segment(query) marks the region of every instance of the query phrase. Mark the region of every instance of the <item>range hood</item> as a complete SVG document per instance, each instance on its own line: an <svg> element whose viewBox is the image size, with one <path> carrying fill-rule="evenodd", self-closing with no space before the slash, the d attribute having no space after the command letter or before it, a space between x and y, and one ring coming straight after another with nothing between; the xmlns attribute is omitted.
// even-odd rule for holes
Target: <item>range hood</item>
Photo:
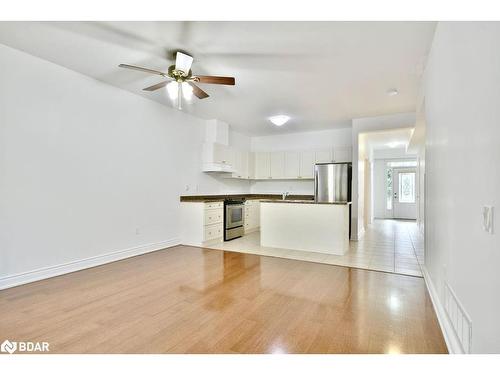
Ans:
<svg viewBox="0 0 500 375"><path fill-rule="evenodd" d="M234 173L234 158L233 153L229 145L229 125L219 120L213 120L208 120L206 124L205 141L202 147L202 171L205 172L228 173Z"/></svg>

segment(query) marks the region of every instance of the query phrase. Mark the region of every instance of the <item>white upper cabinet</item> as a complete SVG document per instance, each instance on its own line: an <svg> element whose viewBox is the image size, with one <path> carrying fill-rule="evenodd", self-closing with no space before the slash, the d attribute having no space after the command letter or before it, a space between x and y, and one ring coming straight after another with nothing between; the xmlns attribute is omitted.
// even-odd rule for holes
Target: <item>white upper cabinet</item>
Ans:
<svg viewBox="0 0 500 375"><path fill-rule="evenodd" d="M299 178L313 178L314 174L315 156L315 152L313 151L302 151L300 154L300 171Z"/></svg>
<svg viewBox="0 0 500 375"><path fill-rule="evenodd" d="M249 177L249 153L248 151L244 151L242 152L241 153L241 168L240 172L241 178L248 179Z"/></svg>
<svg viewBox="0 0 500 375"><path fill-rule="evenodd" d="M245 151L235 150L234 153L234 171L232 175L233 178L249 179L249 152Z"/></svg>
<svg viewBox="0 0 500 375"><path fill-rule="evenodd" d="M270 154L270 178L277 179L284 178L285 162L284 152L273 152L271 153Z"/></svg>
<svg viewBox="0 0 500 375"><path fill-rule="evenodd" d="M317 150L315 153L315 162L318 163L329 163L333 161L332 152L332 150L328 149L324 149L326 150Z"/></svg>
<svg viewBox="0 0 500 375"><path fill-rule="evenodd" d="M284 164L284 177L287 178L300 178L300 152L291 151L289 152L285 152L284 157L285 157Z"/></svg>
<svg viewBox="0 0 500 375"><path fill-rule="evenodd" d="M334 162L351 162L352 160L352 148L348 146L344 146L342 147L335 147L333 151L333 158Z"/></svg>
<svg viewBox="0 0 500 375"><path fill-rule="evenodd" d="M265 179L269 178L271 174L270 171L270 153L266 152L256 152L255 155L255 178L258 179Z"/></svg>
<svg viewBox="0 0 500 375"><path fill-rule="evenodd" d="M202 157L203 171L212 172L217 171L228 172L232 172L233 170L231 157L231 153L228 147L224 145L216 143L204 143L202 150Z"/></svg>
<svg viewBox="0 0 500 375"><path fill-rule="evenodd" d="M243 178L243 151L235 150L234 153L234 163L233 167L234 171L232 175L232 177L237 178Z"/></svg>
<svg viewBox="0 0 500 375"><path fill-rule="evenodd" d="M256 173L255 175L256 170L255 157L255 153L253 152L249 152L248 155L248 164L247 162L248 168L248 179L255 179L256 177Z"/></svg>

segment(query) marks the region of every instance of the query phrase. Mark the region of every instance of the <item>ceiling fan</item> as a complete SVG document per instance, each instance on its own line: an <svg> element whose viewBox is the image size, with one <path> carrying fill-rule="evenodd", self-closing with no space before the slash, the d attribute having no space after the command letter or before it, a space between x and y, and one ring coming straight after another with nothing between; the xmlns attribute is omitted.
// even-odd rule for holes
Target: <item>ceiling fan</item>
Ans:
<svg viewBox="0 0 500 375"><path fill-rule="evenodd" d="M192 75L191 66L194 58L181 52L176 52L176 58L175 65L171 65L166 73L151 69L121 63L118 67L136 70L152 74L159 75L167 79L167 80L143 89L145 91L154 91L166 86L169 97L174 101L177 100L177 108L182 110L182 97L186 100L191 100L193 93L198 99L203 99L210 96L195 83L219 84L228 85L235 85L235 77L210 76Z"/></svg>

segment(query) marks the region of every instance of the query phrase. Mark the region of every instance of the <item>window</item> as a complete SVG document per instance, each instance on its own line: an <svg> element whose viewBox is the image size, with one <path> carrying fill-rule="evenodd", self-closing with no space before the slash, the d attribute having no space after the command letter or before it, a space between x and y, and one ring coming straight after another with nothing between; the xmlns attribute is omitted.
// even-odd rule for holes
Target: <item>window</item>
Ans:
<svg viewBox="0 0 500 375"><path fill-rule="evenodd" d="M386 184L387 188L387 192L386 209L388 210L392 210L392 179L393 171L390 167L389 169L388 167L386 176L387 182Z"/></svg>
<svg viewBox="0 0 500 375"><path fill-rule="evenodd" d="M399 203L415 203L415 172L400 172L399 175Z"/></svg>
<svg viewBox="0 0 500 375"><path fill-rule="evenodd" d="M417 161L392 161L387 163L388 167L394 168L409 167L416 167L417 165Z"/></svg>

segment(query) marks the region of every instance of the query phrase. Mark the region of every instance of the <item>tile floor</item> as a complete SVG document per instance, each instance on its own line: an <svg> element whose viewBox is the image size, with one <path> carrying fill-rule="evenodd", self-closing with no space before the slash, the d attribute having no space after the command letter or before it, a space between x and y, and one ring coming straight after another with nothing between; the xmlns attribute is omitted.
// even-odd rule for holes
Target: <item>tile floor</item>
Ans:
<svg viewBox="0 0 500 375"><path fill-rule="evenodd" d="M234 240L207 246L208 248L263 255L292 259L381 271L422 277L420 264L423 264L424 255L423 246L423 238L420 234L415 221L391 220L376 220L367 229L364 236L360 241L350 241L350 250L342 256L285 249L264 247L260 246L260 232L255 232Z"/></svg>

